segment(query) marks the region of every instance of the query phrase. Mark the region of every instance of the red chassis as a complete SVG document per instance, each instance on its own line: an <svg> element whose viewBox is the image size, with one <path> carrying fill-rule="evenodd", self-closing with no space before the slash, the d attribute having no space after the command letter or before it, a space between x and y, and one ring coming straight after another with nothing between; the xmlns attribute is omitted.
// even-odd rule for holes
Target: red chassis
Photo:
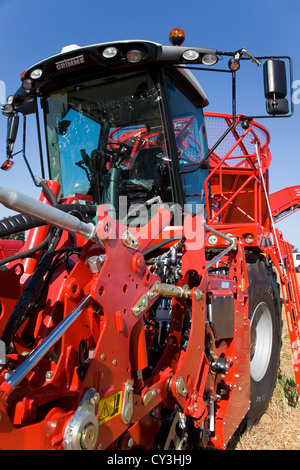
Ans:
<svg viewBox="0 0 300 470"><path fill-rule="evenodd" d="M268 202L269 137L266 130L253 122L245 124L241 116L228 139L227 148L221 155L213 153L210 159L210 172L204 184L207 212L205 225L201 217L186 217L183 227L169 228L170 214L162 205L156 216L141 230L133 230L112 220L101 205L97 209L97 239L87 240L78 234L64 232L56 248L57 258L56 268L46 290L41 286L39 307L24 321L15 334L13 347L7 349L0 376L1 449L127 449L135 446L151 450L160 431L163 414L177 412L179 420L191 420L202 445L224 449L250 408L250 319L248 315L248 279L245 253L249 251L261 253L279 267L280 258L289 256L283 252L283 243L273 228ZM40 252L25 260L11 262L6 269L0 270L1 335L17 302L33 275L39 260ZM174 238L183 237L185 241L176 247L181 256L181 274L178 283L162 283L158 275L145 260L146 251L157 244L161 254L174 245ZM171 299L172 313L166 342L155 357L159 337L149 314L160 298ZM49 227L43 226L30 230L23 251L38 244L48 235ZM222 127L231 125L231 117L226 115L207 115L207 126L213 125L222 132ZM291 334L297 343L299 302L297 297L288 313L292 319ZM80 249L68 259L68 270L62 260L71 245ZM289 284L291 267L281 276L284 287ZM49 180L48 185L58 194L58 187ZM40 201L47 203L43 193Z"/></svg>

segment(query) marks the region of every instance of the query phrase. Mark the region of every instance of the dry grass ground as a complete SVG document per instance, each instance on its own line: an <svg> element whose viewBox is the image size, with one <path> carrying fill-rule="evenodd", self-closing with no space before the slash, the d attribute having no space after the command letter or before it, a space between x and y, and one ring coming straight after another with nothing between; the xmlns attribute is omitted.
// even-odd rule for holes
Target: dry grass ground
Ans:
<svg viewBox="0 0 300 470"><path fill-rule="evenodd" d="M291 349L284 308L282 313L283 321L282 344L280 366L276 387L267 411L260 421L259 424L243 435L236 447L236 450L300 450L300 395L297 394ZM300 283L300 274L297 274L299 285Z"/></svg>

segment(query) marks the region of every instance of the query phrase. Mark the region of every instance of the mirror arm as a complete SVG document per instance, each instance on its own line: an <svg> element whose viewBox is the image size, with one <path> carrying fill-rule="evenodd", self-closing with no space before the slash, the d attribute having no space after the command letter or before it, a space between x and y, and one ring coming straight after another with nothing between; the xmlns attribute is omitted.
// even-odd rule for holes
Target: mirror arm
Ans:
<svg viewBox="0 0 300 470"><path fill-rule="evenodd" d="M37 182L34 176L31 168L26 156L25 147L26 149L26 117L24 114L23 119L23 142L22 155L28 170L35 186L39 187L39 183L38 185Z"/></svg>
<svg viewBox="0 0 300 470"><path fill-rule="evenodd" d="M41 134L39 117L37 101L37 98L35 94L34 100L36 104L36 113L35 111L36 117L37 129L38 137L38 141L40 157L40 161L42 178L45 179L45 175L43 159L42 145Z"/></svg>

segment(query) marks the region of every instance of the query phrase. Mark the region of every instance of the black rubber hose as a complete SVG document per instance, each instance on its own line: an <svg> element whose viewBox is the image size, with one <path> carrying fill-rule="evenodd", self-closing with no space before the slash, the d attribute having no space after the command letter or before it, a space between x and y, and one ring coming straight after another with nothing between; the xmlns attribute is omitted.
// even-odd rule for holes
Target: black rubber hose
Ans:
<svg viewBox="0 0 300 470"><path fill-rule="evenodd" d="M47 185L45 180L41 179L40 178L39 184L48 197L51 204L53 206L57 207L58 203L57 199L54 194L50 187Z"/></svg>
<svg viewBox="0 0 300 470"><path fill-rule="evenodd" d="M59 241L61 234L61 230L56 229L49 246L47 250L42 257L23 292L21 296L17 302L5 327L2 334L1 339L5 344L7 349L9 347L14 337L17 330L26 318L26 312L29 306L39 292L43 279L51 267L52 261L55 254L55 249Z"/></svg>
<svg viewBox="0 0 300 470"><path fill-rule="evenodd" d="M45 247L45 246L49 241L51 237L50 233L41 243L27 250L20 253L15 254L0 260L0 267L11 262L19 259L23 259L29 257L33 254Z"/></svg>
<svg viewBox="0 0 300 470"><path fill-rule="evenodd" d="M14 234L20 232L22 232L31 228L37 227L46 224L43 222L26 215L21 214L17 214L17 215L5 218L0 221L0 238Z"/></svg>
<svg viewBox="0 0 300 470"><path fill-rule="evenodd" d="M163 240L160 242L149 248L143 252L144 257L145 257L151 254L157 250L174 241L183 239L183 236L175 236L168 239L164 240Z"/></svg>
<svg viewBox="0 0 300 470"><path fill-rule="evenodd" d="M23 317L30 303L34 297L38 292L42 278L50 268L53 256L53 253L46 252L39 263L30 280L25 288L12 313L3 331L1 339L5 344L7 349L8 348L18 329L22 322Z"/></svg>
<svg viewBox="0 0 300 470"><path fill-rule="evenodd" d="M46 223L29 216L21 214L16 215L0 220L0 238L2 238L13 234L31 229L37 227L47 225ZM65 204L57 205L56 207L61 210L65 212L72 212L76 216L78 216L85 220L88 215L95 216L96 214L96 207L88 205L82 205L77 203L75 204Z"/></svg>

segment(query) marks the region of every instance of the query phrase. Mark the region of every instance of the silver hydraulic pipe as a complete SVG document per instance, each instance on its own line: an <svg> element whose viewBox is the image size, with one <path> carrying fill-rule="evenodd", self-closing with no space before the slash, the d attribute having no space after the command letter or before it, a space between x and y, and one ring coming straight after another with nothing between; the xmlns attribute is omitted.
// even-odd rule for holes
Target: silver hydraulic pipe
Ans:
<svg viewBox="0 0 300 470"><path fill-rule="evenodd" d="M77 307L64 318L61 322L49 335L25 360L9 377L5 382L11 387L12 391L26 376L45 355L49 350L62 336L65 332L73 323L88 306L93 300L92 296L89 294L79 303Z"/></svg>
<svg viewBox="0 0 300 470"><path fill-rule="evenodd" d="M73 215L64 212L54 207L32 198L20 192L0 186L0 202L5 206L10 209L32 217L61 229L80 234L87 239L92 239L97 237L96 227L91 223L86 223L81 221Z"/></svg>
<svg viewBox="0 0 300 470"><path fill-rule="evenodd" d="M214 229L210 226L209 226L204 223L205 224L203 224L206 230L210 232L227 241L230 245L234 245L236 242L236 240L235 239L228 236Z"/></svg>
<svg viewBox="0 0 300 470"><path fill-rule="evenodd" d="M206 264L207 269L208 269L212 266L231 250L236 250L237 246L237 242L236 238L232 237L228 237L228 236L220 232L205 224L203 224L206 230L216 235L225 240L229 243L229 247L227 248L216 256L210 261Z"/></svg>

